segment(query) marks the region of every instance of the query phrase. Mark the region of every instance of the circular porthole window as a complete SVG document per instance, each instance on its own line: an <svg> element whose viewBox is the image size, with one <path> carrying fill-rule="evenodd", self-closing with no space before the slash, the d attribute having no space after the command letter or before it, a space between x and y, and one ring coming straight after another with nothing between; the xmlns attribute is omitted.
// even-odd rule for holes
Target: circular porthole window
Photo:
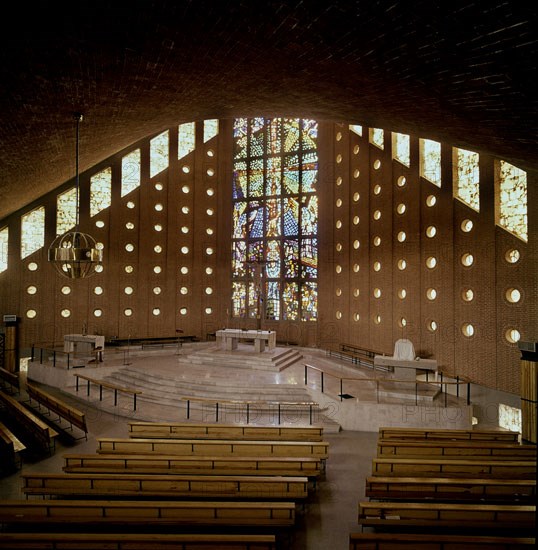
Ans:
<svg viewBox="0 0 538 550"><path fill-rule="evenodd" d="M26 312L26 316L28 319L32 319L36 318L37 314L37 311L33 309L28 309Z"/></svg>
<svg viewBox="0 0 538 550"><path fill-rule="evenodd" d="M520 340L521 336L520 332L517 329L513 328L509 328L505 333L505 337L508 342L514 344L512 343L516 343Z"/></svg>
<svg viewBox="0 0 538 550"><path fill-rule="evenodd" d="M516 288L510 288L506 291L505 296L508 302L514 304L518 303L521 299L521 292Z"/></svg>
<svg viewBox="0 0 538 550"><path fill-rule="evenodd" d="M519 250L515 249L511 249L506 252L505 257L505 258L507 262L513 264L518 262L520 258L520 254Z"/></svg>
<svg viewBox="0 0 538 550"><path fill-rule="evenodd" d="M63 318L69 318L71 314L71 312L70 310L66 308L67 309L62 309L60 313Z"/></svg>
<svg viewBox="0 0 538 550"><path fill-rule="evenodd" d="M461 258L461 262L463 266L468 267L472 266L474 262L474 258L472 254L468 253L464 253Z"/></svg>
<svg viewBox="0 0 538 550"><path fill-rule="evenodd" d="M466 323L462 325L462 334L466 337L471 337L475 334L475 330L473 325L469 323Z"/></svg>
<svg viewBox="0 0 538 550"><path fill-rule="evenodd" d="M474 293L472 289L468 288L462 291L462 297L463 301L467 302L471 302L474 298Z"/></svg>

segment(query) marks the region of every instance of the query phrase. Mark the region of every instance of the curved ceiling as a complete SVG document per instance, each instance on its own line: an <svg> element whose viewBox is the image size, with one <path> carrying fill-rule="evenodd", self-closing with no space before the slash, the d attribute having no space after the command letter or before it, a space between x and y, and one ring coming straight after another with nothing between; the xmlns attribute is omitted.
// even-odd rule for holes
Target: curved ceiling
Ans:
<svg viewBox="0 0 538 550"><path fill-rule="evenodd" d="M80 167L82 171L144 137L181 122L216 117L296 115L368 125L428 137L504 158L529 171L538 169L537 14L533 3L488 0L461 2L415 1L332 0L329 6L319 2L235 1L98 0L66 3L50 2L20 3L3 29L0 70L2 80L0 140L0 220L75 176L75 111L85 114L80 130Z"/></svg>

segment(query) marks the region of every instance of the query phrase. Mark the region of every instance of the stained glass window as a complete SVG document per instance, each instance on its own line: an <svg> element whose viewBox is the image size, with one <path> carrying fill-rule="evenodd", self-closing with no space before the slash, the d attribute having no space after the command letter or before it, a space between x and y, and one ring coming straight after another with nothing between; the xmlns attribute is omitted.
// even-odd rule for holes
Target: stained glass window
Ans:
<svg viewBox="0 0 538 550"><path fill-rule="evenodd" d="M384 133L383 129L375 128L370 128L369 131L369 137L370 143L371 143L382 149L384 148Z"/></svg>
<svg viewBox="0 0 538 550"><path fill-rule="evenodd" d="M453 170L454 196L475 210L479 212L479 154L477 153L457 148L453 148Z"/></svg>
<svg viewBox="0 0 538 550"><path fill-rule="evenodd" d="M496 163L497 172L496 176L497 188L498 191L496 204L497 224L509 231L526 242L528 238L527 188L527 176L526 172L502 160Z"/></svg>
<svg viewBox="0 0 538 550"><path fill-rule="evenodd" d="M8 267L8 243L9 231L7 226L0 230L0 273L6 271Z"/></svg>
<svg viewBox="0 0 538 550"><path fill-rule="evenodd" d="M398 133L393 133L392 136L393 154L393 158L397 160L406 166L410 166L410 139L409 135Z"/></svg>
<svg viewBox="0 0 538 550"><path fill-rule="evenodd" d="M90 217L94 216L111 205L111 195L112 173L111 167L108 167L92 176L90 180Z"/></svg>
<svg viewBox="0 0 538 550"><path fill-rule="evenodd" d="M139 187L141 183L141 154L140 149L136 149L122 158L121 192L122 197Z"/></svg>
<svg viewBox="0 0 538 550"><path fill-rule="evenodd" d="M27 257L44 246L45 232L45 207L39 207L21 217L21 260Z"/></svg>
<svg viewBox="0 0 538 550"><path fill-rule="evenodd" d="M169 132L165 131L154 138L150 140L150 177L153 177L169 167Z"/></svg>
<svg viewBox="0 0 538 550"><path fill-rule="evenodd" d="M440 187L441 187L441 143L427 139L420 139L420 176Z"/></svg>
<svg viewBox="0 0 538 550"><path fill-rule="evenodd" d="M178 130L178 159L182 158L194 151L195 147L195 122L190 122L179 125Z"/></svg>
<svg viewBox="0 0 538 550"><path fill-rule="evenodd" d="M214 137L218 135L219 129L219 123L218 119L209 119L204 121L204 144L210 140Z"/></svg>
<svg viewBox="0 0 538 550"><path fill-rule="evenodd" d="M77 202L77 191L76 186L57 196L56 221L56 234L61 235L68 231L77 225L77 211L78 207Z"/></svg>
<svg viewBox="0 0 538 550"><path fill-rule="evenodd" d="M313 320L317 319L318 213L317 187L318 183L318 124L315 120L299 119L240 118L234 120L234 166L232 188L233 205L232 254L232 313L234 317L263 318L275 320Z"/></svg>

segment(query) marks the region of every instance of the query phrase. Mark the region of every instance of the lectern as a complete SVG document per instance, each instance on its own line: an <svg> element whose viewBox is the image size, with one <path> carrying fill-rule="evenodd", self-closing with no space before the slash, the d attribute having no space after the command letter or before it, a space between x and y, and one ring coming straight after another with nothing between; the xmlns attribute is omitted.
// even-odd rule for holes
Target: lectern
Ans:
<svg viewBox="0 0 538 550"><path fill-rule="evenodd" d="M522 439L532 443L537 443L537 417L538 357L538 342L523 342L519 341L518 346L521 352L521 393L522 427Z"/></svg>

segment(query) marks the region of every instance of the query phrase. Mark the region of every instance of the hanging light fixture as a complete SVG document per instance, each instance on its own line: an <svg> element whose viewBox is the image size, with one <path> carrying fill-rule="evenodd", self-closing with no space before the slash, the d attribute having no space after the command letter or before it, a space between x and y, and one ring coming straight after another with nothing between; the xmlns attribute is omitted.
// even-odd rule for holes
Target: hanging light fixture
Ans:
<svg viewBox="0 0 538 550"><path fill-rule="evenodd" d="M49 261L54 267L58 273L67 278L74 279L78 279L90 277L96 273L96 269L102 264L102 250L98 249L94 237L79 231L79 125L83 118L83 114L75 113L76 127L76 220L74 231L70 231L56 237L48 251L48 257Z"/></svg>

